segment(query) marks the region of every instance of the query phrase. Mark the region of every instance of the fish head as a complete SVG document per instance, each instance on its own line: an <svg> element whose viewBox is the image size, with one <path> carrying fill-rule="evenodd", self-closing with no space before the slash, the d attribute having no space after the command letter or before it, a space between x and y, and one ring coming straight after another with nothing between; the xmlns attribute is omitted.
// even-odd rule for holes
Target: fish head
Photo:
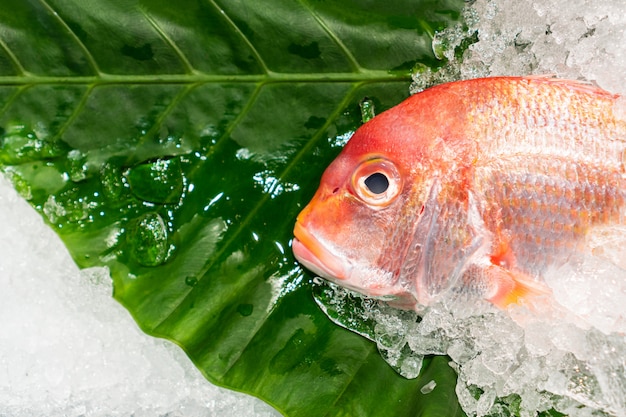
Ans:
<svg viewBox="0 0 626 417"><path fill-rule="evenodd" d="M398 282L396 273L384 267L384 255L388 247L388 231L392 230L394 221L401 210L404 182L401 172L393 161L378 154L369 154L349 165L345 159L331 165L323 175L320 187L309 204L300 213L294 228L293 252L297 259L308 269L322 277L343 286L369 296L400 298L408 296Z"/></svg>
<svg viewBox="0 0 626 417"><path fill-rule="evenodd" d="M420 203L432 183L420 162L424 152L414 144L419 143L411 118L399 117L398 111L388 111L377 116L356 131L338 157L331 163L322 176L319 188L310 202L297 217L292 246L295 257L308 269L321 277L368 296L381 298L398 307L413 308L417 301L413 282L400 279L401 261L410 244L411 222L406 217L420 212Z"/></svg>

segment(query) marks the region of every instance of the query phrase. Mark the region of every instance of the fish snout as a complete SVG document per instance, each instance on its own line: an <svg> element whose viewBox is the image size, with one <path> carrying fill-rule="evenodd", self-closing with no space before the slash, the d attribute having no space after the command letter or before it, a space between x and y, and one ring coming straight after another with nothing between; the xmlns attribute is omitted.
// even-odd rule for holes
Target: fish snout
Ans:
<svg viewBox="0 0 626 417"><path fill-rule="evenodd" d="M346 280L349 274L350 266L344 262L325 245L316 238L301 221L300 216L294 227L294 238L292 244L292 248L294 255L298 261L308 269L322 277L331 280Z"/></svg>

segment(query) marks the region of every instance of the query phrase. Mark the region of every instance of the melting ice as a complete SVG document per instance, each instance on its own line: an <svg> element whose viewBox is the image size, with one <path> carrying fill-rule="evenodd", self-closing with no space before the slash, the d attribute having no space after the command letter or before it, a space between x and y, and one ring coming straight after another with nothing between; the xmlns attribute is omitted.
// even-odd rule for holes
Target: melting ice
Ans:
<svg viewBox="0 0 626 417"><path fill-rule="evenodd" d="M451 359L450 365L458 372L457 397L468 416L502 416L518 414L524 417L552 409L570 416L626 416L626 229L608 228L590 238L590 255L576 263L549 272L544 280L553 288L557 304L541 311L530 312L520 306L504 312L489 305L463 305L457 300L444 300L420 314L396 310L376 300L364 299L342 288L327 283L315 299L334 321L375 341L383 357L401 374L410 378L418 376L424 354L447 354ZM465 13L466 23L436 35L433 44L434 53L451 61L438 72L425 71L415 77L413 91L419 91L431 85L463 78L502 75L552 74L562 78L586 80L612 92L626 94L626 2L607 0L553 0L531 1L501 0L477 0L468 4ZM462 60L454 60L454 49L472 36L478 40L466 50Z"/></svg>

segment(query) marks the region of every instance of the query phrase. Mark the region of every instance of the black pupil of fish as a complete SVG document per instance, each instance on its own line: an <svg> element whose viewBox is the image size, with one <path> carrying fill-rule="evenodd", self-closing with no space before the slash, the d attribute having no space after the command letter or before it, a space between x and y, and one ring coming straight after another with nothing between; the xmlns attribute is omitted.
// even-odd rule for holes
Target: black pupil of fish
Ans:
<svg viewBox="0 0 626 417"><path fill-rule="evenodd" d="M383 173L375 172L365 179L365 184L372 193L377 194L382 194L387 190L389 186L389 182L387 177Z"/></svg>

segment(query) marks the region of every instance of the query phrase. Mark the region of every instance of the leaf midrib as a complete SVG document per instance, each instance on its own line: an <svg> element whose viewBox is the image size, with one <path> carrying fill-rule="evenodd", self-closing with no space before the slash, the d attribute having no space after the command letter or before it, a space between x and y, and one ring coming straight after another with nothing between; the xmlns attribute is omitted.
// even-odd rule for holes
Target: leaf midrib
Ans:
<svg viewBox="0 0 626 417"><path fill-rule="evenodd" d="M358 72L318 73L283 73L271 72L267 74L254 74L218 75L197 73L191 74L162 74L140 75L124 75L104 74L92 76L44 76L36 75L0 76L0 86L43 85L100 85L123 84L187 84L228 83L262 83L266 84L285 83L324 83L335 82L339 83L352 82L372 82L411 81L411 74L407 72L392 72L380 70L362 70Z"/></svg>

